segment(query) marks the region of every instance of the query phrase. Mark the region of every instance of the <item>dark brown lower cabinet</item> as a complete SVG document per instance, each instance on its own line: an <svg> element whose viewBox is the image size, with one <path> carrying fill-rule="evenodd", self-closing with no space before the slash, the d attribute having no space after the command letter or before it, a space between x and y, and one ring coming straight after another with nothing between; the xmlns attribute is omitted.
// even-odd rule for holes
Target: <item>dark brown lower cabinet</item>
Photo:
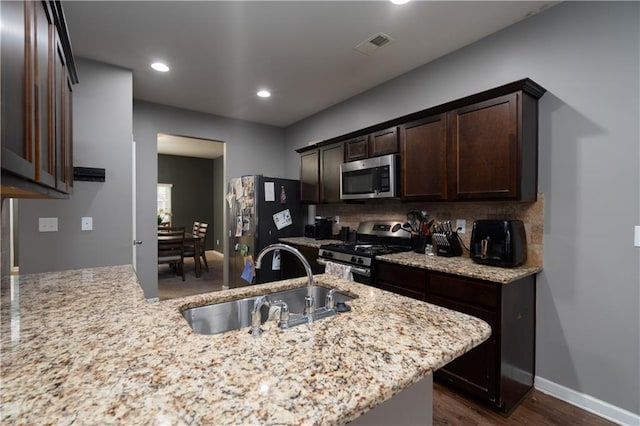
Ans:
<svg viewBox="0 0 640 426"><path fill-rule="evenodd" d="M306 276L306 271L301 261L295 256L289 252L281 250L281 260L280 271L282 279L288 279ZM288 244L300 251L301 253L309 263L314 274L320 274L324 273L324 266L317 263L318 253L319 249L307 246Z"/></svg>
<svg viewBox="0 0 640 426"><path fill-rule="evenodd" d="M426 288L425 284L427 271L423 269L410 267L392 263L380 262L376 262L376 279L373 284L378 288L416 299L424 301L426 296Z"/></svg>
<svg viewBox="0 0 640 426"><path fill-rule="evenodd" d="M535 274L507 284L502 284L413 268L379 261L376 287L391 291L471 315L486 321L492 327L492 334L487 341L438 370L434 377L438 380L457 388L505 413L510 413L528 393L532 389L535 371Z"/></svg>

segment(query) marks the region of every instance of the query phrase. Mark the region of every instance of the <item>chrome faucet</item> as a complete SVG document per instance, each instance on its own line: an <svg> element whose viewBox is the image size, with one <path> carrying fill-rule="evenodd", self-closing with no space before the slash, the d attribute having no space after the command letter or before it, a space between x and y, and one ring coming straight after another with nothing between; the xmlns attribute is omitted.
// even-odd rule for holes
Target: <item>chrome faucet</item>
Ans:
<svg viewBox="0 0 640 426"><path fill-rule="evenodd" d="M261 318L261 308L266 305L266 306L270 307L271 305L269 297L267 295L263 295L258 297L255 299L251 315L251 327L249 331L249 334L256 337L264 333L261 327L262 323Z"/></svg>
<svg viewBox="0 0 640 426"><path fill-rule="evenodd" d="M344 289L340 287L338 287L331 289L327 294L325 300L325 308L329 310L335 310L335 302L334 293L341 291L344 291Z"/></svg>
<svg viewBox="0 0 640 426"><path fill-rule="evenodd" d="M309 263L301 252L295 248L286 244L280 243L276 243L269 245L260 251L255 261L255 268L260 270L262 259L266 253L276 250L282 250L290 252L301 261L305 269L307 276L307 296L305 296L303 316L307 319L308 322L313 322L314 318L314 309L315 303L313 295L313 274Z"/></svg>

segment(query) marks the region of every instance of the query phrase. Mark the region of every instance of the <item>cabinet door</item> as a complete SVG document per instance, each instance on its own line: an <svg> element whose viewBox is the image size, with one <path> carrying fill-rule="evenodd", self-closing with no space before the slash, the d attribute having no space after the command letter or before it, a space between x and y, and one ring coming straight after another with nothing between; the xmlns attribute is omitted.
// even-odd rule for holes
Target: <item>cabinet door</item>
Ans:
<svg viewBox="0 0 640 426"><path fill-rule="evenodd" d="M2 47L0 61L1 67L0 71L2 100L1 105L2 168L16 175L30 179L35 179L32 112L33 104L33 62L32 58L33 46L33 8L38 5L34 2L2 1L0 7Z"/></svg>
<svg viewBox="0 0 640 426"><path fill-rule="evenodd" d="M399 151L398 142L398 134L397 127L394 127L373 133L369 136L370 140L370 152L369 157L379 156L381 155L397 153Z"/></svg>
<svg viewBox="0 0 640 426"><path fill-rule="evenodd" d="M454 199L484 199L507 198L515 199L518 195L518 143L518 95L515 93L458 109L449 113L450 132L449 169L450 197Z"/></svg>
<svg viewBox="0 0 640 426"><path fill-rule="evenodd" d="M65 67L65 59L62 46L57 35L54 50L54 97L54 129L55 161L56 183L56 189L63 192L68 192L69 186L68 166L69 156L64 124L67 80L67 75Z"/></svg>
<svg viewBox="0 0 640 426"><path fill-rule="evenodd" d="M498 384L499 379L500 351L500 326L498 306L499 302L499 288L495 284L466 279L439 273L428 273L426 301L444 307L471 315L486 321L492 328L492 334L488 340L440 369L437 373L438 377L454 384L479 397L496 405L500 405Z"/></svg>
<svg viewBox="0 0 640 426"><path fill-rule="evenodd" d="M283 250L281 250L281 279L288 279L302 277L306 277L306 271L303 264L297 257L290 253ZM320 274L324 273L325 267L317 262L319 248L299 245L292 245L297 248L309 263L311 267L313 274Z"/></svg>
<svg viewBox="0 0 640 426"><path fill-rule="evenodd" d="M499 389L499 366L500 362L499 339L494 332L489 339L458 358L442 367L436 373L437 378L450 383L491 404L499 407L501 403ZM496 314L490 311L475 308L469 305L462 304L449 300L427 295L426 301L433 304L468 314L483 320L490 324L493 330L497 330Z"/></svg>
<svg viewBox="0 0 640 426"><path fill-rule="evenodd" d="M340 166L344 161L344 148L342 143L320 148L320 202L325 203L340 202Z"/></svg>
<svg viewBox="0 0 640 426"><path fill-rule="evenodd" d="M369 154L369 137L366 135L353 139L349 140L345 142L345 161L353 161L361 159L368 158Z"/></svg>
<svg viewBox="0 0 640 426"><path fill-rule="evenodd" d="M34 44L35 48L34 55L35 60L34 73L34 88L35 92L34 103L34 124L35 132L34 136L36 175L36 180L47 187L55 188L55 153L53 132L55 116L53 105L54 93L53 60L55 29L51 12L46 3L41 3L35 9L35 40Z"/></svg>
<svg viewBox="0 0 640 426"><path fill-rule="evenodd" d="M319 202L319 151L316 150L301 153L300 173L301 187L301 202L315 204Z"/></svg>
<svg viewBox="0 0 640 426"><path fill-rule="evenodd" d="M406 199L445 200L447 196L446 152L447 148L446 131L446 116L443 114L430 117L400 126L401 160L401 198Z"/></svg>
<svg viewBox="0 0 640 426"><path fill-rule="evenodd" d="M65 147L65 151L63 159L64 177L66 185L66 192L71 194L73 185L73 123L72 84L65 68L65 77L63 97L62 124L62 130L63 146Z"/></svg>
<svg viewBox="0 0 640 426"><path fill-rule="evenodd" d="M425 300L426 280L426 274L425 270L405 266L392 263L382 262L376 262L376 269L375 286L379 288L419 300Z"/></svg>

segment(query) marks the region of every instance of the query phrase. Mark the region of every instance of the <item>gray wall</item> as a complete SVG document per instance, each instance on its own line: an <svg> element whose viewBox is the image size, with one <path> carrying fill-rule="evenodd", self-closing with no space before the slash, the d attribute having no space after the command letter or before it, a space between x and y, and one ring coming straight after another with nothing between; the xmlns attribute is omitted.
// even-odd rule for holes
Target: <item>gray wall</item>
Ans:
<svg viewBox="0 0 640 426"><path fill-rule="evenodd" d="M640 249L633 247L633 226L640 222L639 128L639 4L635 2L564 3L296 124L286 129L288 177L297 178L299 159L294 149L304 146L308 141L326 139L529 76L548 90L540 102L539 188L545 195L544 270L538 277L536 375L635 413L640 413L640 356L639 315Z"/></svg>
<svg viewBox="0 0 640 426"><path fill-rule="evenodd" d="M158 183L168 183L173 184L172 191L172 215L171 220L172 226L183 226L189 233L195 221L206 222L211 227L207 230L206 249L213 249L214 205L213 199L214 195L214 161L210 159L158 154Z"/></svg>
<svg viewBox="0 0 640 426"><path fill-rule="evenodd" d="M74 127L73 157L75 166L106 168L106 179L105 183L91 182L75 182L73 193L68 200L19 200L20 274L100 266L131 264L132 256L132 73L128 70L77 58L77 64L80 83L74 87L73 99ZM38 233L38 217L58 217L59 232ZM93 217L93 231L81 231L81 219L84 215Z"/></svg>
<svg viewBox="0 0 640 426"><path fill-rule="evenodd" d="M278 177L283 174L285 148L284 143L284 131L280 128L205 114L146 102L134 101L134 134L136 142L137 172L137 238L144 241L143 245L138 247L138 276L147 299L157 298L157 267L155 259L157 249L156 232L156 187L158 173L156 158L158 133L186 136L225 142L225 170L224 183L228 178L248 174L261 174ZM222 238L223 250L227 252L227 238ZM225 261L225 277L228 272L228 265Z"/></svg>

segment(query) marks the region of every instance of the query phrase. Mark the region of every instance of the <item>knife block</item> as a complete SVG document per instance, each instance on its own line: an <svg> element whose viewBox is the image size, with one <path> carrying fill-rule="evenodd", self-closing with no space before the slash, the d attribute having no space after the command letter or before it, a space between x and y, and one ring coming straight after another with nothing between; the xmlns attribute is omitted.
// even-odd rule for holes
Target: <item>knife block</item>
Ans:
<svg viewBox="0 0 640 426"><path fill-rule="evenodd" d="M462 256L462 249L459 240L458 234L455 232L445 232L443 233L434 233L432 236L432 241L434 246L435 252L437 256L449 257Z"/></svg>

